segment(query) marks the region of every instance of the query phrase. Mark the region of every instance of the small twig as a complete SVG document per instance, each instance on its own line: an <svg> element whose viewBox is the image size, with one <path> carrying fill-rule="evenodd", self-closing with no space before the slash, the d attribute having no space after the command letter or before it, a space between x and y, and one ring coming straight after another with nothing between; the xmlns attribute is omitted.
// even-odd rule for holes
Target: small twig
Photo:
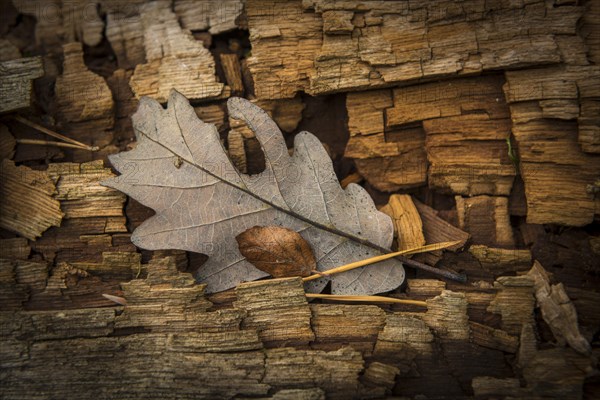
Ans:
<svg viewBox="0 0 600 400"><path fill-rule="evenodd" d="M127 306L127 301L125 298L108 294L102 294L103 297L118 304L123 306Z"/></svg>
<svg viewBox="0 0 600 400"><path fill-rule="evenodd" d="M456 241L452 242L443 242L419 247L373 257L330 269L326 271L322 271L314 275L303 278L303 282L314 280L326 276L343 272L371 264L400 256L444 249L460 243L460 241ZM419 263L424 266L434 270L436 272L441 271L441 270ZM407 262L403 260L404 263L408 264Z"/></svg>
<svg viewBox="0 0 600 400"><path fill-rule="evenodd" d="M34 145L50 146L70 148L81 149L83 148L81 146L70 143L66 143L54 141L41 140L29 139L15 139L17 144Z"/></svg>
<svg viewBox="0 0 600 400"><path fill-rule="evenodd" d="M412 300L400 299L382 296L355 296L339 295L317 294L313 294L307 293L306 296L308 298L316 298L339 301L362 302L390 303L404 304L409 305L414 305L423 307L427 307L427 303L424 301Z"/></svg>
<svg viewBox="0 0 600 400"><path fill-rule="evenodd" d="M21 116L17 115L13 117L17 121L21 123L37 130L48 135L76 146L73 148L78 148L91 151L97 151L100 149L96 146L90 146L78 141L53 131L43 126L29 120Z"/></svg>

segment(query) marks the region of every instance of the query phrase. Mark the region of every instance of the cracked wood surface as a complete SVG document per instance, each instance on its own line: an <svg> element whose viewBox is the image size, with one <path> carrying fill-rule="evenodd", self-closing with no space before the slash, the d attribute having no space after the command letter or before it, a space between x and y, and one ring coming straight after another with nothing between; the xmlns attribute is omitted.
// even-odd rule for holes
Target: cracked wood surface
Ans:
<svg viewBox="0 0 600 400"><path fill-rule="evenodd" d="M428 295L426 312L402 311L389 312L373 305L307 304L301 278L288 278L245 283L236 288L234 301L227 307L214 310L204 294L205 285L197 285L190 274L178 272L176 257L154 258L140 267L147 278L122 283L122 295L127 301L127 306L44 311L20 308L33 291L48 290L51 284L44 265L27 262L0 264L0 295L3 299L1 315L3 343L0 360L3 398L36 398L38 392L67 399L93 395L99 398L136 398L147 395L151 381L152 394L164 398L320 398L324 395L331 399L364 398L369 394L378 399L390 394L413 396L417 393L437 394L440 386L432 382L446 375L446 396L464 396L461 385L472 385L475 392L495 390L506 395L517 388L503 384L515 374L501 362L503 353L516 353L520 331L533 320L516 320L507 312L524 307L533 313L533 285L529 278L504 278L498 286L494 311L498 310L512 322L505 327L513 333L470 321L467 311L468 295L443 289L432 280L411 282L411 295ZM534 395L540 393L556 397L544 389L545 379L534 373L540 361L552 362L554 356L565 355L568 362L585 369L587 359L563 349L557 352L532 350L520 359L527 366L526 385L517 389ZM558 393L578 393L585 373L572 371L565 382L569 384ZM454 372L455 378L450 377L437 360L444 360ZM565 365L547 367L553 377ZM87 266L88 274L101 274L100 270ZM487 382L486 375L505 380ZM466 353L471 363L463 364Z"/></svg>
<svg viewBox="0 0 600 400"><path fill-rule="evenodd" d="M354 2L350 1L332 2L323 0L295 1L248 0L246 8L253 49L248 65L254 76L256 92L259 98L290 98L299 90L314 95L342 91L352 91L459 75L472 75L491 70L520 68L533 65L559 63L573 45L582 46L582 40L576 34L576 23L583 13L583 7L572 6L552 8L542 1L535 1L525 6L519 3L491 4L481 0L464 3L448 1L385 2L375 1Z"/></svg>

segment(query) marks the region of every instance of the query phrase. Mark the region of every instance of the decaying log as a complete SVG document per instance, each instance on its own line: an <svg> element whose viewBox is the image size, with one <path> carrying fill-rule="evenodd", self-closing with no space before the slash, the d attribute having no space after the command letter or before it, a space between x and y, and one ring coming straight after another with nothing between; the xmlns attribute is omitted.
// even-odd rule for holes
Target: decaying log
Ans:
<svg viewBox="0 0 600 400"><path fill-rule="evenodd" d="M123 3L119 6L115 1L115 7L109 7L107 11L106 22L106 36L117 58L118 68L125 69L130 69L135 67L136 65L144 63L145 59L144 44L144 30L140 16L138 6L123 7Z"/></svg>
<svg viewBox="0 0 600 400"><path fill-rule="evenodd" d="M458 217L459 227L471 235L473 243L501 247L514 247L514 238L508 210L508 198L504 197L478 196L467 198L455 196Z"/></svg>
<svg viewBox="0 0 600 400"><path fill-rule="evenodd" d="M368 356L372 353L375 340L385 324L386 319L385 312L380 308L376 306L354 305L320 304L310 304L312 313L311 322L317 344L313 344L312 348L329 349L334 349L344 345L348 345Z"/></svg>
<svg viewBox="0 0 600 400"><path fill-rule="evenodd" d="M1 258L0 261L0 311L17 310L22 310L31 293L35 291L39 291L44 289L48 273L47 265L44 263L38 263L27 261Z"/></svg>
<svg viewBox="0 0 600 400"><path fill-rule="evenodd" d="M243 0L228 0L216 2L209 0L174 0L174 10L180 20L183 27L191 31L201 31L208 30L210 34L219 34L237 28L236 20L240 17L244 7Z"/></svg>
<svg viewBox="0 0 600 400"><path fill-rule="evenodd" d="M44 70L41 57L29 57L0 62L0 112L7 112L31 106L32 80L43 76Z"/></svg>
<svg viewBox="0 0 600 400"><path fill-rule="evenodd" d="M562 283L554 285L550 285L550 280L547 273L539 262L535 261L533 266L527 275L533 277L534 283L535 295L543 317L550 327L554 336L560 345L564 345L567 343L576 351L582 354L589 354L591 351L591 347L587 340L583 337L579 331L576 310L569 298Z"/></svg>
<svg viewBox="0 0 600 400"><path fill-rule="evenodd" d="M391 90L378 90L365 92L349 93L346 100L346 107L348 111L348 126L350 134L350 138L345 151L345 156L353 158L361 175L377 188L386 191L392 191L402 188L408 188L424 184L427 176L427 160L424 148L425 140L425 134L420 126L407 126L403 129L389 130L385 123L386 113L394 104Z"/></svg>
<svg viewBox="0 0 600 400"><path fill-rule="evenodd" d="M533 279L527 276L519 276L515 277L500 277L494 282L494 286L497 290L497 294L488 307L488 311L501 314L502 318L502 329L509 334L515 335L519 335L523 326L529 324L533 324L533 312L535 301L533 294Z"/></svg>
<svg viewBox="0 0 600 400"><path fill-rule="evenodd" d="M279 279L268 281L260 281L241 284L236 289L237 301L233 303L235 307L246 311L247 315L243 323L243 327L257 330L262 341L267 344L296 345L307 344L315 338L310 326L311 313L301 283L301 278L295 279ZM260 292L260 296L255 295Z"/></svg>
<svg viewBox="0 0 600 400"><path fill-rule="evenodd" d="M75 261L90 262L102 262L102 251L134 251L135 247L130 242L123 210L125 196L118 191L102 186L99 182L115 175L109 169L104 167L102 160L82 164L66 163L50 164L47 172L52 179L57 182L56 197L61 203L61 210L66 214L59 229L51 229L41 238L32 245L35 251L42 253L45 260L53 260L57 262L71 262ZM132 170L122 175L123 179L135 179L137 171ZM95 243L91 247L86 244Z"/></svg>
<svg viewBox="0 0 600 400"><path fill-rule="evenodd" d="M51 226L60 226L63 215L59 201L52 196L56 193L55 183L49 174L44 171L36 171L24 166L17 166L10 160L6 159L1 162L0 175L0 226L33 241Z"/></svg>
<svg viewBox="0 0 600 400"><path fill-rule="evenodd" d="M63 45L64 55L63 74L57 78L55 87L56 95L57 118L60 130L73 139L84 141L90 141L89 145L101 147L107 146L112 140L113 136L112 130L114 123L114 103L112 93L104 78L88 70L84 62L82 44L78 42L74 42ZM83 157L82 151L76 153L78 157ZM89 132L94 132L91 136Z"/></svg>
<svg viewBox="0 0 600 400"><path fill-rule="evenodd" d="M0 123L0 159L12 159L14 155L15 145L16 147L16 142L10 131L6 125Z"/></svg>
<svg viewBox="0 0 600 400"><path fill-rule="evenodd" d="M372 362L369 366L365 371L363 378L363 382L368 386L380 387L382 386L390 390L393 389L395 382L395 377L399 374L400 370L395 366L379 362Z"/></svg>
<svg viewBox="0 0 600 400"><path fill-rule="evenodd" d="M15 149L15 140L37 135L12 124L10 116L0 123L0 156L2 164L1 223L0 242L0 398L72 398L308 399L385 398L580 398L593 392L600 307L594 257L600 255L600 243L593 228L560 230L550 224L581 226L595 222L599 215L600 123L598 1L456 2L441 0L426 2L289 0L135 0L13 1L16 8L0 29L0 113L35 105L36 120L51 124L54 116L58 131L103 149L96 152ZM200 266L206 256L171 250L139 251L130 242L130 232L153 212L98 183L113 175L106 162L48 164L47 171L30 170L57 156L78 162L101 158L136 145L130 118L144 94L165 102L172 87L189 97L200 119L214 124L239 171L254 174L265 168L260 144L246 124L228 117L225 98L242 94L267 111L284 133L289 147L298 128L312 131L318 118L327 130L334 114L334 131L350 135L345 151L341 135L326 137L337 172L345 185L366 181L378 205L386 203L387 193L408 189L428 206L405 194L393 194L382 210L393 217L399 250L442 241L460 241L449 251L414 255L414 259L469 275L467 283L443 282L419 271L406 284L406 292L388 295L425 301L427 306L341 304L326 300L307 301L300 278L247 282L228 292L207 296L188 272ZM49 220L40 225L37 214L20 212L11 227L4 223L16 208L32 207ZM139 171L127 170L119 179L134 180ZM45 76L41 57L21 58L22 54L43 54ZM248 27L252 52L242 31ZM37 46L26 41L34 32ZM565 283L552 286L550 276ZM323 108L335 103L335 113Z"/></svg>
<svg viewBox="0 0 600 400"><path fill-rule="evenodd" d="M18 47L13 44L10 40L6 39L0 39L0 62L18 59L22 57L22 55Z"/></svg>
<svg viewBox="0 0 600 400"><path fill-rule="evenodd" d="M509 353L516 353L518 348L518 336L513 336L506 333L505 331L497 329L474 322L470 322L471 337L474 342L481 346L500 350Z"/></svg>
<svg viewBox="0 0 600 400"><path fill-rule="evenodd" d="M374 186L381 190L391 191L424 184L427 176L430 187L465 195L489 194L509 195L516 170L509 157L506 140L509 136L511 124L508 107L503 99L501 75L480 78L460 79L387 90L353 93L347 96L350 137L345 155L356 159L358 169ZM386 166L382 173L381 162Z"/></svg>
<svg viewBox="0 0 600 400"><path fill-rule="evenodd" d="M468 250L480 263L483 269L491 273L496 277L513 272L526 271L530 268L532 260L531 251L524 249L522 250L514 249L494 248L483 245L471 245Z"/></svg>
<svg viewBox="0 0 600 400"><path fill-rule="evenodd" d="M0 372L3 382L0 392L4 398L33 398L39 391L66 398L81 398L101 390L102 396L139 397L148 392L142 376L153 380L153 392L164 398L313 398L383 397L388 393L438 393L439 385L431 385L432 374L443 374L463 363L460 381L470 385L471 377L488 374L507 379L506 370L489 363L491 353L481 345L510 353L516 351L516 338L505 332L468 321L466 296L446 290L427 301L428 312L386 312L375 306L307 304L300 278L288 278L246 283L236 289L233 307L211 311L212 304L204 297L204 285L197 285L190 274L178 272L175 257L156 258L140 267L146 279L134 279L122 285L126 306L53 311L21 311L20 306L28 291L51 290L57 282L50 278L44 290L45 265L25 267L26 262L10 265L0 262L0 295L5 299L13 299L0 314L3 342ZM554 362L553 353L533 349L526 368L535 371L541 361ZM110 272L104 266L80 263L75 264L93 276ZM137 261L116 254L105 257L123 261L123 276L134 272L131 268ZM527 393L537 393L543 379L528 377ZM578 390L584 375L573 372L568 390ZM452 378L446 381L448 393L460 393L460 383ZM569 356L567 362L585 368L588 359ZM435 366L440 357L448 361L448 366ZM477 343L466 347L460 343L471 338ZM464 366L465 353L470 359L470 366Z"/></svg>
<svg viewBox="0 0 600 400"><path fill-rule="evenodd" d="M482 0L472 2L465 7L444 1L425 2L408 5L401 2L332 2L319 0L305 1L276 1L248 0L246 6L253 51L248 64L254 76L257 96L261 98L289 98L302 90L312 95L382 86L402 82L411 82L449 76L478 74L486 71L560 62L564 52L569 50L569 46L559 46L559 38L565 38L577 44L583 42L576 34L576 24L583 11L582 7L568 6L553 8L542 1L536 1L525 6L521 4L489 4Z"/></svg>
<svg viewBox="0 0 600 400"><path fill-rule="evenodd" d="M149 96L161 102L167 102L170 91L174 88L189 99L194 100L217 98L225 94L224 85L218 82L215 73L215 62L211 53L199 42L195 40L189 31L181 28L177 20L177 16L171 10L169 2L148 2L140 6L140 14L142 22L146 63L137 65L130 82L131 87L137 97Z"/></svg>
<svg viewBox="0 0 600 400"><path fill-rule="evenodd" d="M231 89L231 94L234 96L241 96L244 91L244 86L242 78L242 73L241 68L237 54L230 54L222 53L220 55L220 59L227 83Z"/></svg>
<svg viewBox="0 0 600 400"><path fill-rule="evenodd" d="M76 41L82 42L89 46L96 46L101 42L104 28L104 23L98 14L98 0L50 1L40 1L12 0L13 5L22 13L36 17L35 34L36 42L51 51L60 51L60 46L65 43Z"/></svg>
<svg viewBox="0 0 600 400"><path fill-rule="evenodd" d="M527 221L534 224L551 223L580 226L590 223L598 212L600 199L588 190L589 185L594 185L600 165L600 156L583 152L597 153L599 127L597 109L598 88L590 82L598 81L600 70L597 66L569 66L565 67L552 67L519 71L507 71L504 91L511 110L512 131L518 146L520 172L524 182L528 209Z"/></svg>
<svg viewBox="0 0 600 400"><path fill-rule="evenodd" d="M31 248L28 243L27 239L16 237L18 238L0 239L0 258L4 259L15 260L26 260L29 256L31 252Z"/></svg>

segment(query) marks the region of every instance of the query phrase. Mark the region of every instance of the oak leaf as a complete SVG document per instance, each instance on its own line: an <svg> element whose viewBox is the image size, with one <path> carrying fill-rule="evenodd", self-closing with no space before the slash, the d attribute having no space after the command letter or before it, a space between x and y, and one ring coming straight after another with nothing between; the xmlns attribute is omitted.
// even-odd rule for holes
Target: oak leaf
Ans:
<svg viewBox="0 0 600 400"><path fill-rule="evenodd" d="M138 111L132 117L138 144L134 150L113 155L109 159L122 175L104 182L108 186L118 189L156 211L156 215L150 218L132 233L132 242L139 247L151 250L178 249L207 254L210 259L196 271L196 278L207 285L206 292L217 292L266 276L240 254L235 237L254 225L276 225L296 231L311 245L320 271L387 252L392 242L393 228L391 219L376 209L372 200L364 189L353 183L342 189L333 170L331 161L319 140L307 131L295 136L293 156L289 155L284 139L278 127L265 112L245 99L229 98L228 109L231 117L244 121L254 131L265 155L265 170L257 175L242 174L233 166L220 140L216 127L199 120L187 99L176 91L172 91L166 109L150 98L141 98ZM331 279L333 294L360 294L367 295L393 290L403 282L405 273L399 260L391 259L370 266L307 282L307 291L320 292Z"/></svg>
<svg viewBox="0 0 600 400"><path fill-rule="evenodd" d="M276 278L299 276L304 277L310 275L311 271L316 270L316 261L309 244L296 232L289 229L276 226L255 226L236 236L241 254L257 268Z"/></svg>

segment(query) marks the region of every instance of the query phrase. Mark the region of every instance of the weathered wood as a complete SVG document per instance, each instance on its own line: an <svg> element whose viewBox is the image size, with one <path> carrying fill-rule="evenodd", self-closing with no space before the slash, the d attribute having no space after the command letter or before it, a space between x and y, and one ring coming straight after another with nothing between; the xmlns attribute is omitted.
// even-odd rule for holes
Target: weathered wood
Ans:
<svg viewBox="0 0 600 400"><path fill-rule="evenodd" d="M301 278L283 278L267 281L261 281L244 283L236 287L237 300L234 302L234 306L247 312L243 327L257 330L262 341L268 345L307 344L314 339L314 334L311 329L310 321L311 315L301 282Z"/></svg>
<svg viewBox="0 0 600 400"><path fill-rule="evenodd" d="M104 168L103 162L100 160L82 164L70 163L50 164L47 172L52 179L58 182L56 190L56 197L61 203L61 208L66 216L59 229L51 229L41 238L33 244L33 248L42 254L46 260L65 261L101 262L103 251L134 251L135 249L128 239L129 236L123 211L125 196L117 191L100 185L100 181L115 175L108 168ZM136 170L124 175L122 179L135 179ZM125 234L127 241L121 240ZM87 245L94 242L94 246Z"/></svg>
<svg viewBox="0 0 600 400"><path fill-rule="evenodd" d="M596 153L595 147L598 140L598 121L594 98L598 97L598 89L591 82L598 79L599 69L594 66L566 66L506 72L506 83L504 91L511 108L512 132L518 145L520 171L524 181L528 212L527 221L534 224L547 223L581 226L591 222L597 212L599 199L588 191L588 186L594 184L600 164L600 157L583 151ZM567 99L572 106L564 107Z"/></svg>
<svg viewBox="0 0 600 400"><path fill-rule="evenodd" d="M148 96L165 103L171 90L175 89L188 98L194 100L217 98L225 94L223 84L218 82L215 73L215 62L211 53L199 42L194 39L189 31L181 28L177 20L177 16L171 10L169 2L151 2L141 5L140 14L142 22L146 63L137 65L130 82L131 87L137 97Z"/></svg>
<svg viewBox="0 0 600 400"><path fill-rule="evenodd" d="M16 143L14 138L6 125L0 123L0 159L12 159L14 155L14 151Z"/></svg>
<svg viewBox="0 0 600 400"><path fill-rule="evenodd" d="M193 31L200 30L202 31L207 30L214 35L238 28L236 21L240 16L244 7L243 1L239 0L228 0L216 2L209 0L174 0L174 10L181 22L182 26L186 29Z"/></svg>
<svg viewBox="0 0 600 400"><path fill-rule="evenodd" d="M237 54L232 54L222 53L220 55L220 59L227 83L231 89L231 94L234 96L241 96L244 91L244 84L243 84L241 68Z"/></svg>
<svg viewBox="0 0 600 400"><path fill-rule="evenodd" d="M478 74L484 71L560 62L563 49L559 46L557 36L565 36L578 43L583 42L576 34L576 24L584 9L570 5L553 9L540 0L527 5L507 4L490 5L482 1L475 1L464 7L443 1L419 2L410 5L400 2L332 2L316 0L304 2L250 0L246 5L253 51L248 63L254 76L257 96L261 98L278 98L293 97L297 91L302 90L312 95L390 85L394 83L411 82L449 76Z"/></svg>
<svg viewBox="0 0 600 400"><path fill-rule="evenodd" d="M424 321L441 337L445 339L458 340L463 340L469 337L469 329L467 311L467 301L464 293L458 293L447 290L443 290L441 294L427 301L428 306L428 310L423 316Z"/></svg>
<svg viewBox="0 0 600 400"><path fill-rule="evenodd" d="M1 297L0 308L1 311L14 310L21 310L29 298L29 295L32 290L38 290L43 289L48 275L47 267L45 263L36 263L20 260L4 259L0 259L0 299Z"/></svg>
<svg viewBox="0 0 600 400"><path fill-rule="evenodd" d="M410 196L408 195L392 195L389 200L388 204L379 210L390 216L394 224L394 234L398 242L398 251L416 248L422 246L426 243L423 233L423 228L421 218Z"/></svg>
<svg viewBox="0 0 600 400"><path fill-rule="evenodd" d="M125 69L132 69L137 65L143 63L145 59L144 44L144 31L139 12L138 6L128 7L119 6L115 1L115 7L110 7L107 9L106 22L106 36L117 58L118 68Z"/></svg>
<svg viewBox="0 0 600 400"><path fill-rule="evenodd" d="M425 134L421 126L408 126L403 129L389 130L385 123L385 112L393 106L392 90L378 90L367 92L351 93L347 95L346 106L348 113L348 125L350 136L344 155L354 159L360 174L378 189L385 191L392 191L402 188L409 188L424 184L427 176L427 161L424 147L425 141Z"/></svg>
<svg viewBox="0 0 600 400"><path fill-rule="evenodd" d="M10 40L6 39L0 39L0 62L18 59L22 57L22 55L18 47L13 44Z"/></svg>
<svg viewBox="0 0 600 400"><path fill-rule="evenodd" d="M488 311L501 314L502 318L502 329L508 333L513 335L517 335L521 333L521 329L524 325L533 324L533 311L535 300L533 293L533 280L527 276L520 276L518 277L500 277L494 282L494 286L498 291L494 299L488 307Z"/></svg>
<svg viewBox="0 0 600 400"><path fill-rule="evenodd" d="M363 376L363 381L367 386L384 387L389 390L393 389L395 382L395 377L399 374L400 370L396 367L392 365L379 362L373 362L367 367Z"/></svg>
<svg viewBox="0 0 600 400"><path fill-rule="evenodd" d="M554 285L550 285L550 280L547 273L539 262L536 261L528 274L534 281L535 295L543 317L550 327L554 336L559 344L564 345L567 343L576 351L582 354L589 354L591 351L591 347L587 340L583 337L579 331L576 310L569 298L562 283Z"/></svg>
<svg viewBox="0 0 600 400"><path fill-rule="evenodd" d="M515 243L508 210L508 199L504 197L478 196L469 198L464 198L460 196L455 196L459 225L459 227L470 234L474 243L492 246L514 247Z"/></svg>
<svg viewBox="0 0 600 400"><path fill-rule="evenodd" d="M558 321L567 333L577 331L596 349L600 317L595 258L600 254L594 226L564 230L550 224L587 225L598 218L598 37L597 1L461 2L406 2L293 0L153 1L77 0L71 4L53 1L28 2L20 15L8 1L0 6L6 24L0 28L0 59L17 63L21 54L43 54L45 77L35 81L34 114L27 117L88 143L104 146L101 152L64 151L42 146L18 146L14 162L42 170L45 163L56 188L53 196L65 214L60 227L51 227L34 242L5 231L0 232L0 373L1 398L237 398L241 399L408 398L573 398L594 397L596 365L564 345L551 331ZM406 289L411 299L426 300L428 307L356 305L314 300L308 304L299 280L249 282L232 291L207 296L189 274L207 258L203 255L166 250L137 252L128 233L153 213L141 205L97 184L113 174L102 164L53 164L53 159L81 162L135 147L130 117L144 93L164 101L171 87L187 92L200 119L214 124L240 171L258 173L265 167L259 143L246 125L227 118L225 97L242 92L274 117L290 147L297 129L307 129L326 142L337 173L345 182L363 183L380 206L389 198L380 191L406 190L427 206L402 194L404 215L397 220L400 249L410 242L461 240L450 252L418 255L414 258L468 275L468 283L409 278ZM542 285L546 307L567 311L566 317L548 318L548 311L534 314L534 279L519 274L529 269L532 259L540 260L564 286ZM5 102L17 97L30 106L32 76L17 90L3 91ZM39 135L5 117L5 123L17 139L39 139ZM2 158L13 158L14 140L0 124ZM213 57L224 55L225 61L217 79ZM102 293L125 298L127 305L118 307ZM135 180L137 171L128 171L120 178ZM249 25L252 51L242 31ZM64 68L60 69L61 46L65 45ZM459 253L471 235L475 244ZM102 41L91 44L94 33ZM418 271L414 277L431 277Z"/></svg>
<svg viewBox="0 0 600 400"><path fill-rule="evenodd" d="M32 85L32 80L40 77L44 74L44 70L41 57L29 57L0 62L0 112L6 112L28 107L31 105Z"/></svg>
<svg viewBox="0 0 600 400"><path fill-rule="evenodd" d="M470 237L468 233L456 227L439 217L437 211L413 198L413 200L421 218L423 225L423 233L427 243L436 243L450 241L461 241L458 244L447 249L448 250L455 251L463 247ZM414 256L418 260L424 261L434 266L441 258L442 251L436 251Z"/></svg>
<svg viewBox="0 0 600 400"><path fill-rule="evenodd" d="M63 45L64 54L63 73L56 79L56 116L58 123L58 128L71 138L81 141L87 140L86 144L101 147L107 146L113 140L114 110L114 103L112 94L104 78L88 70L84 62L82 44L78 42L74 42ZM92 155L82 151L73 152L76 161L88 161Z"/></svg>
<svg viewBox="0 0 600 400"><path fill-rule="evenodd" d="M17 233L33 241L51 226L60 226L64 214L61 210L59 201L53 196L55 192L55 184L50 175L44 171L36 171L24 166L15 166L14 162L6 159L2 161L0 172L0 227Z"/></svg>
<svg viewBox="0 0 600 400"><path fill-rule="evenodd" d="M471 245L468 250L480 263L485 270L491 273L496 277L511 272L525 271L530 268L532 260L531 252L528 250L506 249L500 248L494 248L483 245Z"/></svg>
<svg viewBox="0 0 600 400"><path fill-rule="evenodd" d="M470 322L469 327L470 325L471 338L474 342L481 346L500 350L509 353L516 353L518 348L518 336L513 336L508 334L504 331L500 330L474 322Z"/></svg>
<svg viewBox="0 0 600 400"><path fill-rule="evenodd" d="M25 260L30 256L31 249L26 238L18 238L0 239L0 258L12 260Z"/></svg>
<svg viewBox="0 0 600 400"><path fill-rule="evenodd" d="M384 310L376 306L357 305L318 304L311 304L310 308L312 313L311 326L315 336L315 341L311 347L326 349L339 347L346 344L368 356L372 353L375 340L385 324L386 319Z"/></svg>
<svg viewBox="0 0 600 400"><path fill-rule="evenodd" d="M51 50L60 50L60 45L68 42L79 41L89 46L96 46L101 42L104 28L104 23L98 14L98 0L78 0L65 2L41 1L12 0L12 2L19 12L35 17L37 22L35 29L35 38L37 43Z"/></svg>

